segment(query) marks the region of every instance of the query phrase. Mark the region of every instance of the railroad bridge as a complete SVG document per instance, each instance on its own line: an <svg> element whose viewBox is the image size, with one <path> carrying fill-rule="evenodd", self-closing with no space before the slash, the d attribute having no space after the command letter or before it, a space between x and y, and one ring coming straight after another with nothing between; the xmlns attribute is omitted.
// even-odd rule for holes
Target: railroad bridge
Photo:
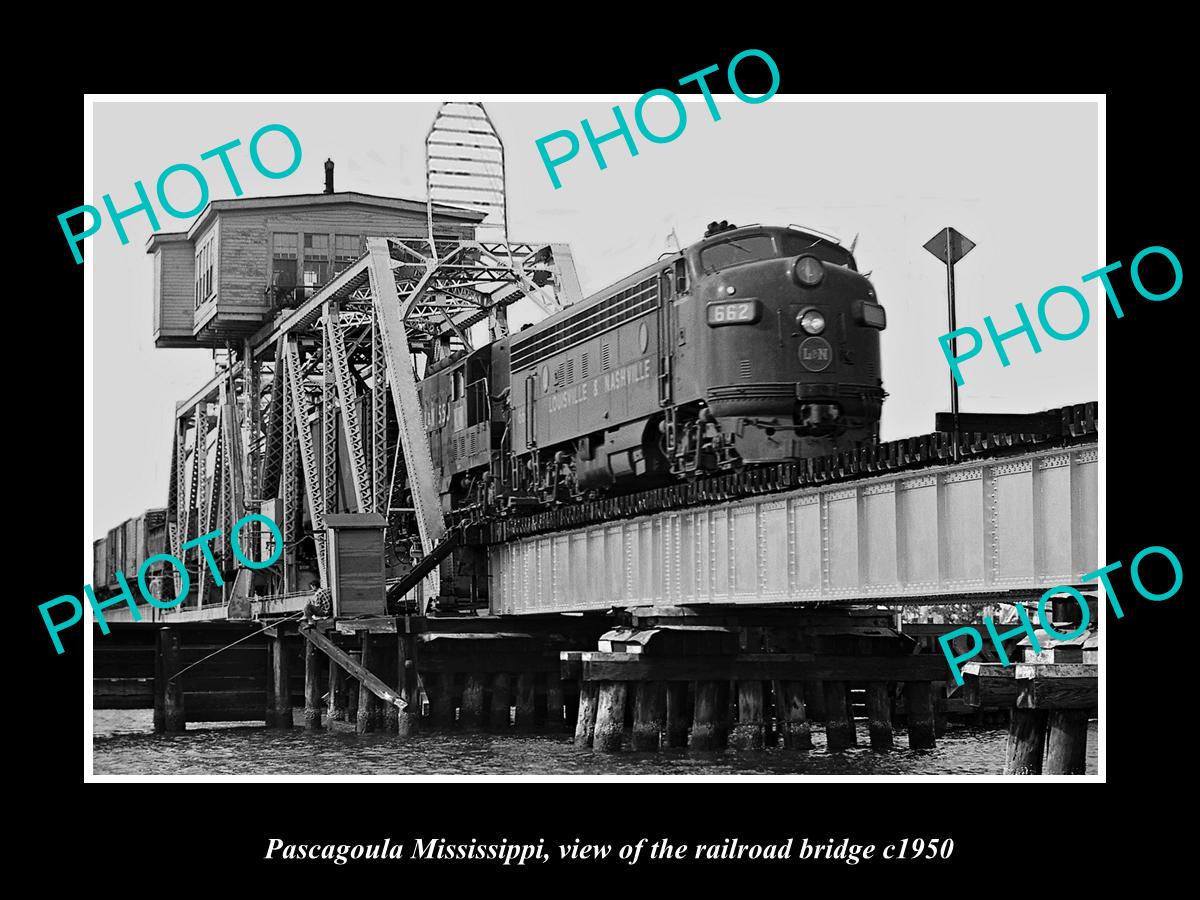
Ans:
<svg viewBox="0 0 1200 900"><path fill-rule="evenodd" d="M101 597L154 553L169 553L185 562L192 590L173 610L140 605L141 619L94 641L96 707L153 705L162 731L225 715L289 727L293 706L303 706L307 725L410 732L425 718L436 727L574 727L577 741L599 748L760 746L773 739L800 750L813 745L809 722L824 722L828 749L853 745L856 720L868 719L872 746L891 747L893 721L904 721L912 748L933 746L950 710L983 715L990 693L975 686L973 708L944 692L948 670L940 653L926 652L939 627L905 630L898 609L915 604L1027 602L1098 567L1096 407L1093 403L1026 417L963 417L957 443L945 431L796 465L711 477L622 497L503 518L444 510L417 386L418 370L508 332L507 309L523 298L548 313L581 299L570 252L562 243L513 241L508 235L502 145L481 105L445 104L427 138L427 203L334 193L331 172L324 196L213 202L185 235L154 235L156 345L213 348L218 364L214 378L177 406L165 507L121 525L96 544L94 583ZM232 525L250 511L279 523L282 547L263 528L244 532L275 565L257 572L240 566L227 548L214 543L216 572L191 539ZM310 577L334 588L335 617L297 629ZM182 574L159 563L147 572L160 600L179 596ZM1078 766L1079 713L1054 733ZM1097 662L1043 635L1042 643L1082 668ZM111 621L132 620L133 610L113 607ZM1056 621L1071 622L1071 607L1054 605ZM266 229L268 248L249 240Z"/></svg>

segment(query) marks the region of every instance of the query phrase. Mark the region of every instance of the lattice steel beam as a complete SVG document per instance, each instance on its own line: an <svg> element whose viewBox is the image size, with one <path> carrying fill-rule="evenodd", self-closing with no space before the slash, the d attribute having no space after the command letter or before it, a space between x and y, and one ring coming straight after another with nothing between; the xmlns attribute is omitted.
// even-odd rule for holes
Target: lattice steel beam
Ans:
<svg viewBox="0 0 1200 900"><path fill-rule="evenodd" d="M285 391L283 387L284 377L283 355L284 339L280 337L275 346L275 363L273 377L270 385L271 395L264 438L263 458L262 491L260 495L264 500L280 496L279 492L284 452L284 435L285 427L284 405Z"/></svg>
<svg viewBox="0 0 1200 900"><path fill-rule="evenodd" d="M275 387L284 403L281 431L282 457L278 497L283 497L283 516L282 531L284 538L283 558L284 562L284 591L288 592L294 589L296 578L296 548L302 529L302 525L298 501L297 442L295 419L290 413L288 368L285 362L285 352L281 348L276 364Z"/></svg>
<svg viewBox="0 0 1200 900"><path fill-rule="evenodd" d="M187 428L185 419L176 419L172 447L171 480L168 490L167 525L168 529L169 552L177 558L181 558L182 533L187 524L181 514L180 502L185 490L186 436ZM171 566L176 597L182 586L182 575L175 566Z"/></svg>
<svg viewBox="0 0 1200 900"><path fill-rule="evenodd" d="M323 480L324 513L337 513L339 473L338 462L337 417L338 411L336 375L331 365L330 322L336 332L339 313L337 303L330 303L325 316L326 327L322 328L322 356L323 374L321 410L322 434L322 461L321 472ZM341 413L345 415L344 402Z"/></svg>
<svg viewBox="0 0 1200 900"><path fill-rule="evenodd" d="M324 523L324 501L321 488L321 480L311 433L308 424L308 405L301 374L296 337L288 337L285 353L285 363L288 369L289 396L297 433L308 507L313 529L313 537L317 552L317 560L321 583L327 586L326 539Z"/></svg>
<svg viewBox="0 0 1200 900"><path fill-rule="evenodd" d="M362 513L370 511L372 502L371 472L367 462L358 412L356 387L352 379L342 332L339 327L336 311L332 309L326 318L324 331L326 351L326 383L328 387L331 373L336 384L337 395L340 399L342 424L350 460L355 493L357 512Z"/></svg>
<svg viewBox="0 0 1200 900"><path fill-rule="evenodd" d="M229 398L223 409L224 437L229 476L229 495L227 528L231 528L234 523L244 513L246 502L245 474L243 464L242 428L239 421L238 408L235 399ZM228 547L228 540L224 546Z"/></svg>
<svg viewBox="0 0 1200 900"><path fill-rule="evenodd" d="M388 517L389 492L387 445L387 427L388 423L387 408L388 397L386 353L384 349L377 313L372 310L371 319L371 352L372 368L371 413L372 420L371 449L372 483L373 491L371 511Z"/></svg>
<svg viewBox="0 0 1200 900"><path fill-rule="evenodd" d="M247 419L248 431L246 448L248 471L242 473L249 478L244 483L243 503L246 495L257 500L262 497L261 482L262 477L261 462L263 450L263 434L261 362L254 354L249 339L244 344L243 392L247 403Z"/></svg>

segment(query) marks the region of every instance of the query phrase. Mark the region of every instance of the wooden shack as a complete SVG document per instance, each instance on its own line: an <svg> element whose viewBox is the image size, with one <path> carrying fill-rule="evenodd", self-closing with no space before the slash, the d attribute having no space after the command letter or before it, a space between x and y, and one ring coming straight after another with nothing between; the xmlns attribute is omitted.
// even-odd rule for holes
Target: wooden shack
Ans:
<svg viewBox="0 0 1200 900"><path fill-rule="evenodd" d="M156 347L221 347L251 335L278 312L302 303L365 252L366 238L382 236L417 236L427 234L426 203L350 192L218 200L209 203L187 232L151 234L146 251L154 256L154 338ZM449 238L471 238L482 214L469 210L437 205L434 222L435 234Z"/></svg>
<svg viewBox="0 0 1200 900"><path fill-rule="evenodd" d="M328 540L328 579L334 595L334 616L382 615L386 614L385 553L384 543L386 520L378 514L327 514L325 518Z"/></svg>

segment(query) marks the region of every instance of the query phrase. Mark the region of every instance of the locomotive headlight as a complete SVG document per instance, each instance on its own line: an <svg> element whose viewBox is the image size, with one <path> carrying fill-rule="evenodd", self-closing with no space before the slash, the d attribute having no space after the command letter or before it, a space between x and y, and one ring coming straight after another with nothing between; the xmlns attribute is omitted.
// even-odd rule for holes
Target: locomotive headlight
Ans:
<svg viewBox="0 0 1200 900"><path fill-rule="evenodd" d="M822 281L824 276L824 267L820 260L812 256L799 256L795 262L793 268L793 276L799 285L807 287L814 287Z"/></svg>
<svg viewBox="0 0 1200 900"><path fill-rule="evenodd" d="M821 333L825 329L826 323L825 319L822 313L814 309L809 309L804 311L797 317L797 321L803 331L811 335L816 335Z"/></svg>

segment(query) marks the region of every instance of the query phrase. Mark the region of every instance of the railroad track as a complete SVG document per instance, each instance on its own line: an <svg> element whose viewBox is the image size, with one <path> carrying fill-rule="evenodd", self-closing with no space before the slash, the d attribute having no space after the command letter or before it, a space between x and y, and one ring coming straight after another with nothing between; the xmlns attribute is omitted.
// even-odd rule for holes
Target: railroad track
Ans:
<svg viewBox="0 0 1200 900"><path fill-rule="evenodd" d="M464 528L468 543L501 543L528 536L586 526L628 517L729 501L749 496L773 493L952 463L952 436L947 432L936 432L879 444L872 447L820 457L711 475L672 485L608 498L563 505L554 509L499 517L478 506L458 511L453 524ZM1033 449L1093 442L1097 432L1098 404L1094 402L1064 407L1038 414L1040 421L1048 417L1060 425L1057 433L963 433L960 442L960 461L1017 455Z"/></svg>

